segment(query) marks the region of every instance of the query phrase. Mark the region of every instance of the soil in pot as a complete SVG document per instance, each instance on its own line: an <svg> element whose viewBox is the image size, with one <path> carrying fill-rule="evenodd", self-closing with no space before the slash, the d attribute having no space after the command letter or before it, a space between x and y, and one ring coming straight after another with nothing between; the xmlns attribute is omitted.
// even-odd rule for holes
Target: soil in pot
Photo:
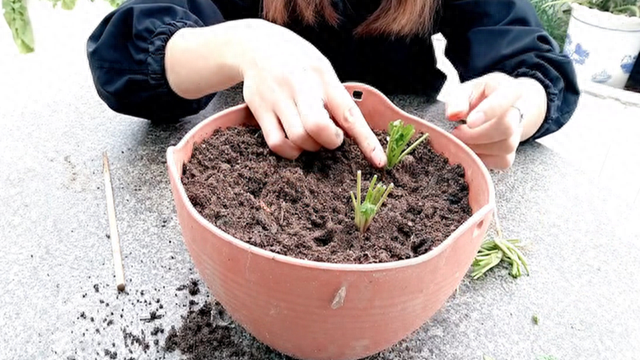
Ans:
<svg viewBox="0 0 640 360"><path fill-rule="evenodd" d="M450 165L446 157L434 151L428 139L421 144L397 166L390 170L377 169L369 164L355 142L347 137L338 149L304 153L294 161L284 159L271 152L258 127L233 127L215 131L212 136L194 147L192 158L184 167L182 180L188 196L197 211L213 224L233 236L255 246L280 254L307 260L335 263L355 263L359 264L388 262L412 258L426 253L442 242L472 214L468 201L468 188L461 165ZM355 226L353 204L349 193L356 190L357 170L362 170L362 184L363 198L373 176L378 174L378 183L395 185L365 233L361 234ZM386 149L386 132L375 132Z"/></svg>

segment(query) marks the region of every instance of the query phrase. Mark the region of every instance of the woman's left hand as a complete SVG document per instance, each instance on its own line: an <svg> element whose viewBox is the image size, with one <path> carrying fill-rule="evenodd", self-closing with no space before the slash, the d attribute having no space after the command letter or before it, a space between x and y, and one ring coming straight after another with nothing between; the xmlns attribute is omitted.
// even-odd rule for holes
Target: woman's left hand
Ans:
<svg viewBox="0 0 640 360"><path fill-rule="evenodd" d="M446 103L446 115L449 120L456 121L466 119L466 124L459 126L451 133L471 148L480 157L487 167L498 169L507 169L513 164L517 148L520 143L533 135L543 121L546 111L546 94L543 88L537 81L527 78L514 78L501 73L492 73L482 77L463 83Z"/></svg>

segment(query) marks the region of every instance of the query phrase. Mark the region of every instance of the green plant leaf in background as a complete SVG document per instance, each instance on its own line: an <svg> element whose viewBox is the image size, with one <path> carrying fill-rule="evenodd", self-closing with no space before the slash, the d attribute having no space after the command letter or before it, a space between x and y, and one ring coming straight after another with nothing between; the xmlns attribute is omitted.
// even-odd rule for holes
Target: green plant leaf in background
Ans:
<svg viewBox="0 0 640 360"><path fill-rule="evenodd" d="M574 3L594 9L619 15L636 16L640 15L640 0L555 0L551 1L546 1L545 7L554 6L560 4L567 4Z"/></svg>
<svg viewBox="0 0 640 360"><path fill-rule="evenodd" d="M65 10L71 10L75 7L76 3L76 0L62 0L62 8Z"/></svg>
<svg viewBox="0 0 640 360"><path fill-rule="evenodd" d="M591 8L619 15L636 16L640 16L640 0L530 0L534 7L543 27L563 50L571 12L570 3L576 3Z"/></svg>
<svg viewBox="0 0 640 360"><path fill-rule="evenodd" d="M564 47L565 40L570 18L570 7L565 3L559 3L553 0L531 0L532 3L545 30L559 45L561 51Z"/></svg>
<svg viewBox="0 0 640 360"><path fill-rule="evenodd" d="M2 0L2 5L4 17L12 33L14 41L20 52L24 54L34 52L34 39L33 32L28 14L27 8L23 0Z"/></svg>
<svg viewBox="0 0 640 360"><path fill-rule="evenodd" d="M2 7L5 20L9 27L12 33L14 41L20 53L24 54L33 52L35 49L35 44L33 32L26 4L26 0L2 0ZM63 10L74 10L77 0L49 0L55 9L60 3ZM114 8L121 6L126 0L105 0Z"/></svg>
<svg viewBox="0 0 640 360"><path fill-rule="evenodd" d="M117 8L123 4L125 0L106 0L112 7Z"/></svg>
<svg viewBox="0 0 640 360"><path fill-rule="evenodd" d="M49 0L52 4L55 9L61 2L61 8L65 10L72 10L75 8L76 2L78 0Z"/></svg>

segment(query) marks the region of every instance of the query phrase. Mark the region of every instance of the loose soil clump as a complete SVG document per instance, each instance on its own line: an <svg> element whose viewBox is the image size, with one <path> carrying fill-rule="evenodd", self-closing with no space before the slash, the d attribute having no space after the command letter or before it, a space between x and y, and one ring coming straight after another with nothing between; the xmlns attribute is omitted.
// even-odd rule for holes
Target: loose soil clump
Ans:
<svg viewBox="0 0 640 360"><path fill-rule="evenodd" d="M194 147L192 158L184 167L182 180L189 198L197 211L213 224L235 237L255 246L280 254L308 260L336 263L380 263L407 259L423 255L441 243L457 228L472 215L468 201L468 186L462 165L450 165L447 158L433 150L428 139L420 145L396 167L387 171L375 168L369 164L355 142L347 137L338 149L304 153L293 162L271 153L258 127L234 127L215 131L212 136ZM356 192L356 176L358 169L362 171L362 190L364 195L373 176L378 174L378 183L394 183L394 188L365 233L361 235L354 223L354 212L350 192ZM386 148L386 133L376 132L381 144Z"/></svg>
<svg viewBox="0 0 640 360"><path fill-rule="evenodd" d="M179 329L174 326L168 331L164 346L165 351L170 353L178 350L187 360L210 360L225 359L229 360L260 359L270 358L276 355L283 360L294 360L289 357L278 353L259 342L233 321L219 303L215 300L207 302L199 308L190 308Z"/></svg>

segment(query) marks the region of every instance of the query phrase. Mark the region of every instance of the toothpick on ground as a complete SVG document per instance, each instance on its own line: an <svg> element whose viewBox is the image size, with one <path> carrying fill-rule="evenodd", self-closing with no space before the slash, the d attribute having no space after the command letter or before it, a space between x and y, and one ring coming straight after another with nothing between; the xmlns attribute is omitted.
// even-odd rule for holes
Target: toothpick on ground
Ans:
<svg viewBox="0 0 640 360"><path fill-rule="evenodd" d="M112 245L112 249L114 262L114 267L116 278L116 283L118 291L123 291L125 287L123 264L116 218L115 206L114 201L108 157L106 151L103 154L103 170L104 174L107 210L110 226L110 237Z"/></svg>

